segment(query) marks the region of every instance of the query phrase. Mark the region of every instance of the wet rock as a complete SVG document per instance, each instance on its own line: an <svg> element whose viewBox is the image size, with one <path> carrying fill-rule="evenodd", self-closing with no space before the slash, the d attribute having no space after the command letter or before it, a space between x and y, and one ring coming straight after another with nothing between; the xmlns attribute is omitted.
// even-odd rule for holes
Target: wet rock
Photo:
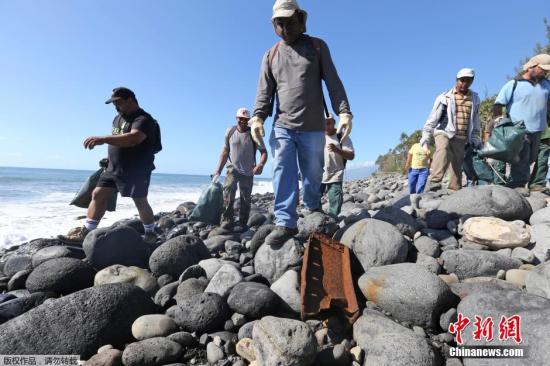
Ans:
<svg viewBox="0 0 550 366"><path fill-rule="evenodd" d="M149 262L149 266L153 274L157 276L164 274L169 274L177 279L188 267L198 263L202 260L210 257L210 253L202 241L196 237L189 235L184 235L168 240L156 249L151 255Z"/></svg>
<svg viewBox="0 0 550 366"><path fill-rule="evenodd" d="M149 271L139 267L126 267L122 265L113 265L100 271L95 275L94 284L95 286L115 283L130 283L141 288L151 296L155 294L158 289L158 284L156 280Z"/></svg>
<svg viewBox="0 0 550 366"><path fill-rule="evenodd" d="M303 251L303 247L294 239L290 239L280 246L273 246L266 244L262 245L257 252L254 261L254 265L255 273L260 274L267 279L270 283L274 283L278 279L289 269L299 266L301 263Z"/></svg>
<svg viewBox="0 0 550 366"><path fill-rule="evenodd" d="M441 254L444 269L449 273L455 273L459 279L481 276L488 276L495 275L501 269L507 270L517 268L522 264L520 260L504 256L496 253L480 250L448 250Z"/></svg>

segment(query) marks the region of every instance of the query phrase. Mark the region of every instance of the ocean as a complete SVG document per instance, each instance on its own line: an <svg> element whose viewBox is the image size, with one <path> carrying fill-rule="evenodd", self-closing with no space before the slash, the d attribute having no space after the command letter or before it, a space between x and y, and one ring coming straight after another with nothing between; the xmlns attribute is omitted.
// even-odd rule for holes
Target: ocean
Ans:
<svg viewBox="0 0 550 366"><path fill-rule="evenodd" d="M71 228L82 225L85 220L76 218L86 215L86 209L68 205L93 171L24 168L0 167L0 247L7 247L20 244L36 238L47 238L66 233ZM210 176L153 173L149 193L149 201L155 213L173 211L181 203L188 201L197 201L203 189L207 187L210 181ZM132 217L138 214L131 199L118 196L116 212L107 212L99 227L108 226L118 220ZM253 193L264 193L272 191L271 180L255 179Z"/></svg>

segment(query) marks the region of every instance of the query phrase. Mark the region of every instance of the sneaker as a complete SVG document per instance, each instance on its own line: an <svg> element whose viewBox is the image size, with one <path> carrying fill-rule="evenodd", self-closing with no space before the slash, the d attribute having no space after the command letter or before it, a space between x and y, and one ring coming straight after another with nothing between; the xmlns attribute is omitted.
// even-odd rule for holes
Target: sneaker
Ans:
<svg viewBox="0 0 550 366"><path fill-rule="evenodd" d="M155 244L157 240L158 239L156 234L153 232L146 232L142 237L144 242L151 245Z"/></svg>
<svg viewBox="0 0 550 366"><path fill-rule="evenodd" d="M440 182L432 181L434 182L430 182L429 185L428 191L434 192L437 191L441 190L442 186Z"/></svg>
<svg viewBox="0 0 550 366"><path fill-rule="evenodd" d="M265 243L269 245L281 245L298 233L298 228L289 228L281 226L276 226L274 230L265 238Z"/></svg>
<svg viewBox="0 0 550 366"><path fill-rule="evenodd" d="M82 244L86 236L89 232L89 230L84 226L80 227L74 228L69 231L67 235L58 235L57 238L64 243L69 244Z"/></svg>

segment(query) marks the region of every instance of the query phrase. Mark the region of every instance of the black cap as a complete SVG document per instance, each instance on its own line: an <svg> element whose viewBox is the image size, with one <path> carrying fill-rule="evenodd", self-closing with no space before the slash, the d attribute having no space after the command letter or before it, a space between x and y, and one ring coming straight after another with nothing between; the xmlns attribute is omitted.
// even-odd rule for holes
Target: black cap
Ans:
<svg viewBox="0 0 550 366"><path fill-rule="evenodd" d="M113 93L111 97L111 98L104 102L107 104L111 103L120 99L127 99L131 96L135 100L135 96L134 92L127 88L123 87L120 87L113 89Z"/></svg>

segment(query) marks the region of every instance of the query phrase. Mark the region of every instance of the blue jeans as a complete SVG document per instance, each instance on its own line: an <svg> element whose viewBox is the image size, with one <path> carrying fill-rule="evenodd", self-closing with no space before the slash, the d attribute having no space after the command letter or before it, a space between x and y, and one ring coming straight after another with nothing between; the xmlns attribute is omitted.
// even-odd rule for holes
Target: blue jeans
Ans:
<svg viewBox="0 0 550 366"><path fill-rule="evenodd" d="M427 178L429 174L429 168L415 169L410 168L408 173L408 177L409 191L410 194L418 194L423 192L426 184Z"/></svg>
<svg viewBox="0 0 550 366"><path fill-rule="evenodd" d="M298 174L301 173L302 179L303 202L308 209L315 209L319 207L320 199L320 187L323 173L325 138L324 131L303 132L275 126L271 132L270 143L273 159L273 185L275 198L274 203L274 213L277 225L296 229L298 217L296 211L297 204L299 200L299 193Z"/></svg>

